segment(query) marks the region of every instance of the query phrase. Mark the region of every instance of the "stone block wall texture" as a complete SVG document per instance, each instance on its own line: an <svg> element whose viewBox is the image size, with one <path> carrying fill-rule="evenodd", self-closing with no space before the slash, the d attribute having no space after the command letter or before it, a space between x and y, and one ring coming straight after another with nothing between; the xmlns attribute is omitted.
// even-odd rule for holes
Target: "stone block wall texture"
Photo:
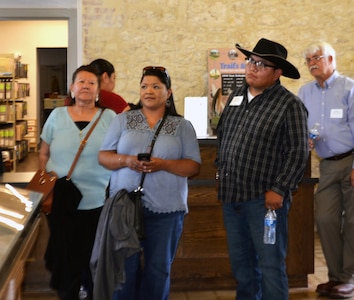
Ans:
<svg viewBox="0 0 354 300"><path fill-rule="evenodd" d="M117 80L115 91L122 95L127 101L136 103L139 98L139 83L142 67L149 65L162 65L168 69L172 79L172 86L178 111L183 115L183 101L186 96L207 96L207 50L211 48L233 48L236 42L247 48L252 49L260 38L264 37L282 43L288 50L288 58L299 70L302 77L298 80L293 80L282 77L281 81L290 90L296 94L300 86L312 79L303 62L302 51L311 41L324 40L332 44L337 52L337 69L343 74L354 78L354 0L250 0L246 1L224 0L219 1L211 0L82 0L83 59L85 64L98 57L106 58L113 63L116 69Z"/></svg>

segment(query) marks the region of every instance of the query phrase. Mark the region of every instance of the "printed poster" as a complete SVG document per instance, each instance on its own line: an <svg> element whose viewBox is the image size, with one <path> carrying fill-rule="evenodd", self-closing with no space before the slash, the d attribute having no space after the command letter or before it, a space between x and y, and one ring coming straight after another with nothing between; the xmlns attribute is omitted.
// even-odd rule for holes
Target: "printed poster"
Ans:
<svg viewBox="0 0 354 300"><path fill-rule="evenodd" d="M208 50L208 98L210 126L214 133L219 119L229 95L234 88L242 85L245 77L245 55L235 48L222 48L220 49L214 48Z"/></svg>

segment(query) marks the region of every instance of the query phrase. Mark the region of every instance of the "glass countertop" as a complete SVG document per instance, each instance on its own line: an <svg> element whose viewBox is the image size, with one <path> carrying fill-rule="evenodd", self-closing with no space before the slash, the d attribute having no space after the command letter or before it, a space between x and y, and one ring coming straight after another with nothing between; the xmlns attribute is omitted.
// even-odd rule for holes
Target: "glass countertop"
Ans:
<svg viewBox="0 0 354 300"><path fill-rule="evenodd" d="M28 234L32 224L38 215L39 211L39 205L42 197L41 193L34 192L7 184L0 184L0 274L6 271L14 259L24 237Z"/></svg>

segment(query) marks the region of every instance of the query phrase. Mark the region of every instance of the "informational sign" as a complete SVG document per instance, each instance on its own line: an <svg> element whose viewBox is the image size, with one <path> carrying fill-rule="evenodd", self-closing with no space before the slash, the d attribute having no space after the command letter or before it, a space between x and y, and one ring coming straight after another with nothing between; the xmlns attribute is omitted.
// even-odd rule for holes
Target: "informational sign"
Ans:
<svg viewBox="0 0 354 300"><path fill-rule="evenodd" d="M207 97L185 97L184 108L184 118L191 122L196 132L197 138L204 138L209 135L208 128L208 101Z"/></svg>
<svg viewBox="0 0 354 300"><path fill-rule="evenodd" d="M241 52L234 48L224 48L218 49L214 48L208 50L208 96L210 128L214 131L217 125L220 116L230 93L234 88L242 85L245 77L245 57Z"/></svg>

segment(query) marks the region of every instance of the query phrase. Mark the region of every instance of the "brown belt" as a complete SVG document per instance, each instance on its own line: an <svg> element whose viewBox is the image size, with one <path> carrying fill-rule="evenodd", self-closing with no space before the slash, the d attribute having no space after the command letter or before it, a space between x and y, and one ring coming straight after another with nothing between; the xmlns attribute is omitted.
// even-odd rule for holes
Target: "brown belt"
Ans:
<svg viewBox="0 0 354 300"><path fill-rule="evenodd" d="M326 160L340 160L349 156L352 155L354 150L353 149L345 153L337 155L330 157L324 159Z"/></svg>

